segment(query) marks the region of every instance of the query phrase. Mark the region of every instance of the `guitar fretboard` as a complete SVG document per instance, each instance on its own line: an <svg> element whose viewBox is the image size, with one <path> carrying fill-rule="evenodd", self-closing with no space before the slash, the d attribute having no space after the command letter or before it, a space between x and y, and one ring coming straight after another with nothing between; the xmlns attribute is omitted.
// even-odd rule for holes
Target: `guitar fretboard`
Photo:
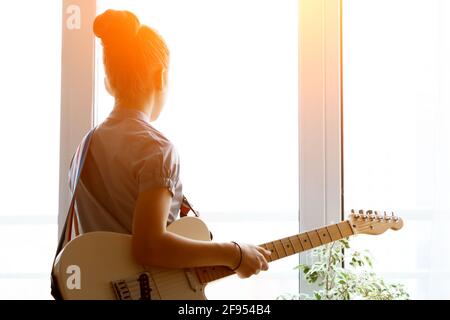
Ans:
<svg viewBox="0 0 450 320"><path fill-rule="evenodd" d="M342 222L314 230L313 230L259 245L272 252L268 261L271 262L280 259L338 240L348 237L354 234L352 227L350 225L349 221L344 221ZM194 268L200 282L205 284L234 274L234 271L224 266L216 266L212 267L206 267Z"/></svg>

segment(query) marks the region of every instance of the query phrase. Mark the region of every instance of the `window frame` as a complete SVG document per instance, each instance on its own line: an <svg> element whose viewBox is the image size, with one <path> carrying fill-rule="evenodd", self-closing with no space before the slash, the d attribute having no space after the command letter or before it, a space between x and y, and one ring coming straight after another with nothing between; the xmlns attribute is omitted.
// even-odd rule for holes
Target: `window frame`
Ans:
<svg viewBox="0 0 450 320"><path fill-rule="evenodd" d="M300 16L299 47L299 181L299 209L300 233L343 220L342 135L342 27L342 0L299 0ZM300 273L300 292L309 293L312 287L306 283ZM301 264L310 262L310 254L303 254L299 258Z"/></svg>
<svg viewBox="0 0 450 320"><path fill-rule="evenodd" d="M92 25L96 15L96 1L70 0L63 0L62 27L61 79L61 107L60 130L60 159L59 194L58 235L60 235L70 203L70 196L68 182L68 172L73 154L84 135L92 128L94 121L95 55L95 40L92 30ZM68 29L67 24L73 6L78 6L79 10L80 28Z"/></svg>

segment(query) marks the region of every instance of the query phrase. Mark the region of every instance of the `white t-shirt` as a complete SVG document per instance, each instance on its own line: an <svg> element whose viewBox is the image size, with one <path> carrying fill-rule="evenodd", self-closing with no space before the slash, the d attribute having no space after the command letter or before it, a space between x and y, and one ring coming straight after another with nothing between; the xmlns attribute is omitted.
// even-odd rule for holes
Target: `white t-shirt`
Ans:
<svg viewBox="0 0 450 320"><path fill-rule="evenodd" d="M182 201L182 185L180 179L180 172L179 155L174 145L160 132L151 125L146 114L136 109L128 108L116 108L109 116L94 132L79 183L76 198L76 209L81 233L96 231L108 231L131 234L134 208L138 194L157 186L167 187L173 197L167 224L171 224L177 218Z"/></svg>

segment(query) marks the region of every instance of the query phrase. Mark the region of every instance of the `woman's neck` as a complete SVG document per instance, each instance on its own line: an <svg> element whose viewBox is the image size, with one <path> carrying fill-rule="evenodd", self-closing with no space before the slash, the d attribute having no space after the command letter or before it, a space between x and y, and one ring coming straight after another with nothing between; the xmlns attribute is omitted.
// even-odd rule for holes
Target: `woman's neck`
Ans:
<svg viewBox="0 0 450 320"><path fill-rule="evenodd" d="M140 111L146 114L149 120L150 119L151 119L152 112L152 108L147 107L149 106L142 107L144 106L138 106L129 104L125 104L117 101L116 102L114 106L115 109L135 109Z"/></svg>

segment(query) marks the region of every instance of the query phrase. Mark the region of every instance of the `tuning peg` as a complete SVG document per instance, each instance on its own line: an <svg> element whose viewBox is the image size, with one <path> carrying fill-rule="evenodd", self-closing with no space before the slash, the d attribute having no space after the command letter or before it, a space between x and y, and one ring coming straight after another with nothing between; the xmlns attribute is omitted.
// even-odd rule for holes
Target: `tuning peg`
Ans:
<svg viewBox="0 0 450 320"><path fill-rule="evenodd" d="M351 209L351 215L355 218L359 218L359 214L355 212L355 209Z"/></svg>
<svg viewBox="0 0 450 320"><path fill-rule="evenodd" d="M375 210L375 219L378 219L376 220L381 221L382 219L382 218L377 210L376 212Z"/></svg>
<svg viewBox="0 0 450 320"><path fill-rule="evenodd" d="M394 212L392 212L392 219L395 223L399 222L400 218L399 220L399 217L395 216Z"/></svg>
<svg viewBox="0 0 450 320"><path fill-rule="evenodd" d="M386 221L389 221L390 219L390 217L388 217L386 211L384 211L384 215L383 219Z"/></svg>
<svg viewBox="0 0 450 320"><path fill-rule="evenodd" d="M394 216L394 212L391 212L390 222L391 221L395 221L396 219L395 214Z"/></svg>

